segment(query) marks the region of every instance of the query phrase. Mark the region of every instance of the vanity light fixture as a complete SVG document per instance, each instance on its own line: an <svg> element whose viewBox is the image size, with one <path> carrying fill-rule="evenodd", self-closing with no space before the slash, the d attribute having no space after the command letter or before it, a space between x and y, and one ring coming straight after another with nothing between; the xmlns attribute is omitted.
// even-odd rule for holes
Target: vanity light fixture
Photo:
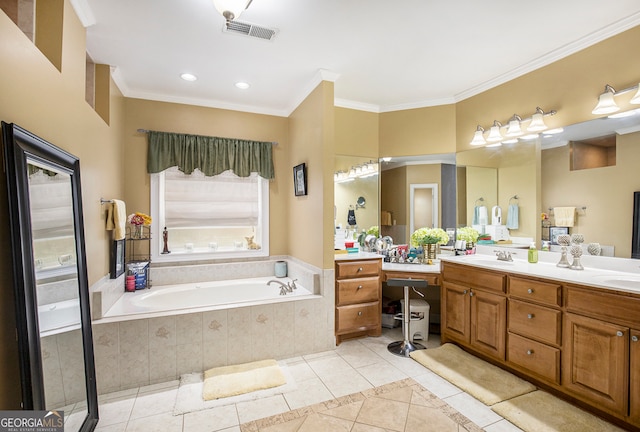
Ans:
<svg viewBox="0 0 640 432"><path fill-rule="evenodd" d="M250 6L252 0L213 0L213 3L218 12L226 19L227 25L235 19L239 18L240 14Z"/></svg>
<svg viewBox="0 0 640 432"><path fill-rule="evenodd" d="M635 94L629 101L630 104L640 104L640 84L639 84L617 91L610 85L606 83L604 92L599 96L597 106L592 110L592 114L598 115L605 114L610 114L619 111L620 109L615 100L615 96L636 90Z"/></svg>
<svg viewBox="0 0 640 432"><path fill-rule="evenodd" d="M473 146L478 146L488 144L483 135L485 129L478 125L476 131L472 140L469 144Z"/></svg>
<svg viewBox="0 0 640 432"><path fill-rule="evenodd" d="M334 173L334 182L341 183L355 180L357 178L364 178L371 177L377 175L379 171L378 162L372 160L361 165L353 165L350 169L346 171L340 170Z"/></svg>
<svg viewBox="0 0 640 432"><path fill-rule="evenodd" d="M523 132L521 128L521 123L522 119L518 114L514 114L509 121L507 130L505 134L506 137L517 137L523 135Z"/></svg>
<svg viewBox="0 0 640 432"><path fill-rule="evenodd" d="M486 140L490 143L493 143L502 141L504 137L503 137L501 132L500 131L500 127L501 129L502 125L499 121L495 120L491 128L488 136Z"/></svg>
<svg viewBox="0 0 640 432"><path fill-rule="evenodd" d="M544 117L545 113L540 107L536 107L536 112L532 116L531 121L528 127L527 126L527 131L532 132L538 132L548 129L544 121Z"/></svg>

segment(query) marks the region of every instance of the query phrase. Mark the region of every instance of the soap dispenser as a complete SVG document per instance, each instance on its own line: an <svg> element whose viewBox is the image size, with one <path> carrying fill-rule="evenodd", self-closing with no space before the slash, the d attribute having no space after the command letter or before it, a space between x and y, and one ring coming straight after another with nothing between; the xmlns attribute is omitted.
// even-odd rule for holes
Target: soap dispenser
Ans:
<svg viewBox="0 0 640 432"><path fill-rule="evenodd" d="M528 262L531 263L537 263L538 261L538 249L537 251L535 242L531 242L528 252Z"/></svg>

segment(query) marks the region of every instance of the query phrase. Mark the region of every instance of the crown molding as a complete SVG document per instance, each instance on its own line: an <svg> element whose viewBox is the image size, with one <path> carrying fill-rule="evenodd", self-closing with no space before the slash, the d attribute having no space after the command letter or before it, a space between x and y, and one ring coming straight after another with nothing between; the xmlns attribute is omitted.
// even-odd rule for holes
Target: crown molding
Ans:
<svg viewBox="0 0 640 432"><path fill-rule="evenodd" d="M380 113L380 106L378 105L366 103L344 99L336 98L334 101L334 106L338 107L370 112L376 113Z"/></svg>
<svg viewBox="0 0 640 432"><path fill-rule="evenodd" d="M315 75L312 79L298 95L298 96L293 99L293 103L291 103L286 111L286 115L283 116L287 117L290 116L295 110L309 95L321 82L326 81L335 82L339 78L340 74L324 69L319 69Z"/></svg>
<svg viewBox="0 0 640 432"><path fill-rule="evenodd" d="M70 0L70 2L82 24L86 28L92 26L96 24L96 20L91 8L86 0Z"/></svg>

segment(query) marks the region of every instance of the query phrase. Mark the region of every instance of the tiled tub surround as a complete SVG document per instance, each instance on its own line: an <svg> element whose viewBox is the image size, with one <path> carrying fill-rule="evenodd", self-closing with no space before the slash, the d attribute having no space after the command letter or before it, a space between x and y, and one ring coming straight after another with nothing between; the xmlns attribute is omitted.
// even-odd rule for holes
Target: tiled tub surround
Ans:
<svg viewBox="0 0 640 432"><path fill-rule="evenodd" d="M213 367L271 358L281 359L335 349L333 305L333 270L323 271L288 257L288 274L304 287L313 287L314 297L300 297L300 300L247 306L216 308L190 313L174 312L147 318L142 315L115 322L112 318L95 320L93 326L94 346L98 391L104 393L178 379L182 374L203 371ZM197 282L273 275L275 258L268 261L164 267L152 268L153 285L180 282Z"/></svg>

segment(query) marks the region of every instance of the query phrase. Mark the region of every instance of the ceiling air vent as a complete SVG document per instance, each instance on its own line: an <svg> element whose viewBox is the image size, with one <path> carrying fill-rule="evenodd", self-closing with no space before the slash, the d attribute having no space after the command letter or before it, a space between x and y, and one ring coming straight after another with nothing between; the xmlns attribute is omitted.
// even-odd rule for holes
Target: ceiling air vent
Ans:
<svg viewBox="0 0 640 432"><path fill-rule="evenodd" d="M266 40L271 40L276 36L277 30L259 26L252 24L233 20L227 23L223 28L223 32L229 33L233 33Z"/></svg>

